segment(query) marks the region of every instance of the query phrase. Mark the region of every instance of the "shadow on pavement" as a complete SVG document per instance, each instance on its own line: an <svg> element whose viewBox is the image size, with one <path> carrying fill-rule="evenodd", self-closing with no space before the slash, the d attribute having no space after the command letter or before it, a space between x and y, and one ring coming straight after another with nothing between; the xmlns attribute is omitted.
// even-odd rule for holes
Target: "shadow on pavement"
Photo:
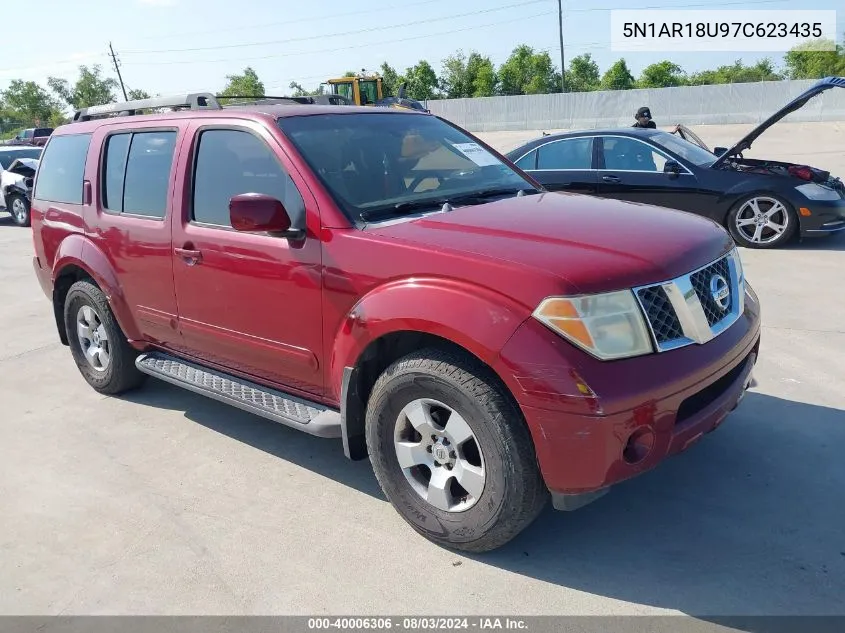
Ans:
<svg viewBox="0 0 845 633"><path fill-rule="evenodd" d="M800 241L794 240L786 247L789 249L796 250L819 251L845 251L845 231L824 236L808 238Z"/></svg>
<svg viewBox="0 0 845 633"><path fill-rule="evenodd" d="M318 438L242 411L236 408L154 379L149 379L143 388L120 397L125 400L170 410L184 411L187 418L207 428L284 460L325 476L365 494L386 501L368 460L352 462L344 456L341 440Z"/></svg>
<svg viewBox="0 0 845 633"><path fill-rule="evenodd" d="M750 391L743 404L720 429L650 473L617 486L609 495L572 514L547 510L529 529L499 551L471 557L479 562L543 581L619 600L683 612L709 621L725 615L845 615L845 459L845 411L790 401ZM378 499L384 499L368 463L346 461L340 442L312 437L152 379L145 388L126 398L152 406L185 411L187 418L217 432L318 473Z"/></svg>

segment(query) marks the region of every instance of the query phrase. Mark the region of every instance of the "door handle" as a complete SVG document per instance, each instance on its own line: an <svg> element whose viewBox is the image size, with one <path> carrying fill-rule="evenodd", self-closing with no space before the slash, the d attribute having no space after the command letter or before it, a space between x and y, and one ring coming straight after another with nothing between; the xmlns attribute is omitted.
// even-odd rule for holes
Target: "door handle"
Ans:
<svg viewBox="0 0 845 633"><path fill-rule="evenodd" d="M606 175L601 177L604 182L613 183L619 183L621 179L617 176L613 175Z"/></svg>
<svg viewBox="0 0 845 633"><path fill-rule="evenodd" d="M202 259L202 255L201 251L197 250L182 248L174 248L174 253L183 259L187 265L192 266L199 263Z"/></svg>

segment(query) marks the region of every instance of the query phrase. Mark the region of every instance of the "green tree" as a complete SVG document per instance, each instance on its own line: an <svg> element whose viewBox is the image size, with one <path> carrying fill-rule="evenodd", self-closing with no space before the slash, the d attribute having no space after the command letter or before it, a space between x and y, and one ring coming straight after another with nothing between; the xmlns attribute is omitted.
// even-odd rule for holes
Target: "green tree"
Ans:
<svg viewBox="0 0 845 633"><path fill-rule="evenodd" d="M400 77L395 69L385 61L380 66L382 81L383 94L385 97L392 96L396 96L400 85Z"/></svg>
<svg viewBox="0 0 845 633"><path fill-rule="evenodd" d="M830 40L820 39L799 45L787 52L784 58L787 77L794 79L813 79L831 76L840 76L845 75L845 47L833 44Z"/></svg>
<svg viewBox="0 0 845 633"><path fill-rule="evenodd" d="M470 96L471 90L468 82L467 71L467 59L462 50L458 50L444 59L442 63L442 71L440 77L440 88L443 93L445 98L462 98Z"/></svg>
<svg viewBox="0 0 845 633"><path fill-rule="evenodd" d="M783 78L775 69L770 59L765 58L750 66L746 66L741 60L737 60L733 64L720 66L715 69L702 71L692 74L687 82L691 85L705 85L754 82L779 80Z"/></svg>
<svg viewBox="0 0 845 633"><path fill-rule="evenodd" d="M501 93L507 95L534 94L547 93L559 91L559 76L547 52L534 52L533 48L527 45L521 45L514 49L510 56L501 66L498 73L501 86Z"/></svg>
<svg viewBox="0 0 845 633"><path fill-rule="evenodd" d="M494 96L497 83L497 75L492 61L488 56L483 56L476 52L472 52L467 60L466 69L467 81L469 94L466 96L475 97L485 97Z"/></svg>
<svg viewBox="0 0 845 633"><path fill-rule="evenodd" d="M115 91L119 84L112 78L103 76L101 65L95 65L90 67L83 65L79 67L79 77L72 87L67 80L49 76L47 82L51 90L55 93L65 102L76 109L116 102Z"/></svg>
<svg viewBox="0 0 845 633"><path fill-rule="evenodd" d="M60 104L45 90L34 81L25 81L17 79L11 81L8 87L5 91L0 92L0 101L7 117L27 124L46 123L59 111Z"/></svg>
<svg viewBox="0 0 845 633"><path fill-rule="evenodd" d="M602 76L601 85L601 90L625 90L635 88L635 80L628 67L626 62L623 58L614 63Z"/></svg>
<svg viewBox="0 0 845 633"><path fill-rule="evenodd" d="M149 93L141 89L130 89L127 95L129 100L137 100L148 99L152 98Z"/></svg>
<svg viewBox="0 0 845 633"><path fill-rule="evenodd" d="M243 96L252 97L265 95L265 87L259 78L255 70L250 67L246 67L241 75L227 75L227 84L220 95L226 97Z"/></svg>
<svg viewBox="0 0 845 633"><path fill-rule="evenodd" d="M642 72L637 84L638 87L645 88L657 88L681 86L685 84L687 80L682 68L677 64L667 60L648 65Z"/></svg>
<svg viewBox="0 0 845 633"><path fill-rule="evenodd" d="M566 92L584 92L598 90L600 83L600 70L598 65L592 58L591 53L587 53L575 57L570 61L569 69L565 71Z"/></svg>
<svg viewBox="0 0 845 633"><path fill-rule="evenodd" d="M425 60L421 60L414 66L406 70L404 77L408 97L421 101L435 97L438 81L437 75L429 63Z"/></svg>

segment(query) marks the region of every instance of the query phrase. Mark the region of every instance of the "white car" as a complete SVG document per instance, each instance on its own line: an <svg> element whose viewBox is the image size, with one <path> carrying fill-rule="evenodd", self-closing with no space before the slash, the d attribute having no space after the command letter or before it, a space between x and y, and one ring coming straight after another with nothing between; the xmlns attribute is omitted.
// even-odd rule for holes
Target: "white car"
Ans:
<svg viewBox="0 0 845 633"><path fill-rule="evenodd" d="M29 226L30 220L30 204L29 197L32 183L42 150L40 147L19 147L0 147L0 209L4 209L11 214L13 221L20 226Z"/></svg>

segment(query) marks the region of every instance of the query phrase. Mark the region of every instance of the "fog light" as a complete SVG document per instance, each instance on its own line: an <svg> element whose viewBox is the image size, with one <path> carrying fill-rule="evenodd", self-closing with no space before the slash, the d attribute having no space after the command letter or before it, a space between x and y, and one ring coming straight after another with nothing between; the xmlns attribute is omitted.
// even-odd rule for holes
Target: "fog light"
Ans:
<svg viewBox="0 0 845 633"><path fill-rule="evenodd" d="M633 465L640 463L649 455L654 446L655 440L655 435L652 427L641 427L634 431L629 437L623 450L623 458L626 463Z"/></svg>

